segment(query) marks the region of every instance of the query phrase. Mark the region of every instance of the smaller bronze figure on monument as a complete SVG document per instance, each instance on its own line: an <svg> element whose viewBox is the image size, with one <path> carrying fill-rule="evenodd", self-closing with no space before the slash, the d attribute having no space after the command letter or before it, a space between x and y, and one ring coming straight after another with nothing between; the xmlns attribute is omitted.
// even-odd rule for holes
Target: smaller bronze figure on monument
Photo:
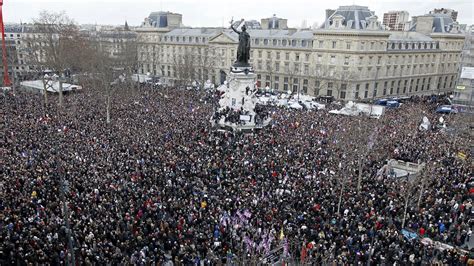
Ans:
<svg viewBox="0 0 474 266"><path fill-rule="evenodd" d="M233 20L232 19L230 23L231 25L231 29L239 35L239 43L237 53L237 59L235 63L234 64L235 67L248 67L250 66L248 62L250 58L250 36L246 31L246 27L244 24L241 28L242 31L239 31L234 28L232 24Z"/></svg>

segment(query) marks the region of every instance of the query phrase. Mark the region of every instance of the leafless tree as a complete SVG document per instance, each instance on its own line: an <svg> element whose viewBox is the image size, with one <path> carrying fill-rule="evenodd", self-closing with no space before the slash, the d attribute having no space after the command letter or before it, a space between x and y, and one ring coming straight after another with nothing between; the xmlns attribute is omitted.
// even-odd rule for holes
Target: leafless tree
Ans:
<svg viewBox="0 0 474 266"><path fill-rule="evenodd" d="M108 125L111 121L111 105L114 92L121 84L119 81L119 75L123 75L123 67L117 68L115 64L116 62L109 54L101 49L99 41L94 39L88 39L84 41L82 48L83 54L83 58L81 62L82 75L81 76L81 84L86 87L87 86L90 91L99 97L103 97L105 101L106 121Z"/></svg>
<svg viewBox="0 0 474 266"><path fill-rule="evenodd" d="M333 90L332 96L335 96L336 98L340 98L340 91L346 91L349 85L357 76L355 72L350 69L350 68L346 70L327 65L317 65L315 71L315 77L319 82L319 88L315 88L318 89L325 88ZM343 87L346 86L346 88Z"/></svg>
<svg viewBox="0 0 474 266"><path fill-rule="evenodd" d="M295 63L292 67L291 64L289 67L285 66L286 69L285 70L289 79L289 83L288 81L289 86L289 90L290 90L292 95L297 94L299 94L299 85L297 91L294 91L293 88L295 84L295 79L299 79L299 78L301 75L301 69L299 65L299 63Z"/></svg>
<svg viewBox="0 0 474 266"><path fill-rule="evenodd" d="M422 198L425 187L430 178L432 173L430 168L426 169L422 166L421 170L413 175L409 175L406 179L401 181L402 183L400 187L400 192L404 200L404 211L402 221L402 229L405 225L409 209L413 210L418 209L421 203ZM414 206L415 200L416 202L416 206ZM419 194L415 192L419 191ZM416 198L417 194L418 194L418 198Z"/></svg>
<svg viewBox="0 0 474 266"><path fill-rule="evenodd" d="M175 85L180 86L186 86L192 83L194 76L194 56L189 50L185 49L185 50L182 54L174 53L172 60L173 60L172 64L175 80Z"/></svg>
<svg viewBox="0 0 474 266"><path fill-rule="evenodd" d="M216 61L214 55L213 48L207 47L199 51L197 59L196 73L196 77L202 88L206 82L209 78L209 74L213 71L214 67Z"/></svg>
<svg viewBox="0 0 474 266"><path fill-rule="evenodd" d="M7 63L9 68L11 68L11 73L9 73L9 76L11 81L11 85L13 93L15 92L16 67L18 66L17 47L13 44L8 42L6 43L6 47Z"/></svg>
<svg viewBox="0 0 474 266"><path fill-rule="evenodd" d="M113 61L114 65L118 66L123 67L126 74L133 74L137 72L138 68L138 56L137 43L135 38L134 33L126 31L120 31L116 33L119 34L120 39L120 43L115 44L119 46L115 55L111 57Z"/></svg>
<svg viewBox="0 0 474 266"><path fill-rule="evenodd" d="M196 81L202 85L203 85L208 78L209 73L213 68L215 60L210 49L205 47L203 51L195 52L189 48L185 48L182 53L177 53L173 55L173 61L172 63L177 86L186 86L191 84Z"/></svg>
<svg viewBox="0 0 474 266"><path fill-rule="evenodd" d="M78 66L79 62L77 61L81 56L76 49L81 47L81 41L82 37L79 32L79 28L72 19L71 19L63 12L58 13L46 11L42 11L39 15L39 17L33 20L34 26L34 37L27 39L28 46L32 48L33 53L31 54L35 63L42 68L48 68L54 71L61 71L67 68Z"/></svg>
<svg viewBox="0 0 474 266"><path fill-rule="evenodd" d="M274 86L273 81L273 77L275 73L274 61L268 60L266 62L265 69L266 71L264 72L266 76L269 76L270 78L268 81L265 76L264 85L263 83L262 87L266 87L267 86L267 82L269 83L268 85L270 88ZM263 81L263 76L262 79Z"/></svg>
<svg viewBox="0 0 474 266"><path fill-rule="evenodd" d="M113 89L120 86L117 75L114 75L113 62L110 57L109 57L102 52L97 50L96 54L95 59L91 69L92 70L91 77L93 81L93 87L97 90L97 94L105 96L106 118L106 122L108 125L111 121L111 102L113 94Z"/></svg>
<svg viewBox="0 0 474 266"><path fill-rule="evenodd" d="M61 72L67 69L80 69L84 61L83 52L83 46L85 41L80 34L79 29L75 22L71 19L63 12L58 13L46 11L42 11L37 18L33 20L33 33L26 40L28 49L30 50L30 58L28 58L38 69L43 70L49 69L54 72ZM47 104L47 94L45 90L44 94L45 100L45 104ZM59 93L62 94L61 88Z"/></svg>

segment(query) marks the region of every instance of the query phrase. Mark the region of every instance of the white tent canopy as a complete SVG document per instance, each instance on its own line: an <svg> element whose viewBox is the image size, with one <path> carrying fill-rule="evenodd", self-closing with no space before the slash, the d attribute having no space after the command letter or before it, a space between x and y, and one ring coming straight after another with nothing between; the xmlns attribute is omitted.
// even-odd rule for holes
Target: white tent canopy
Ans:
<svg viewBox="0 0 474 266"><path fill-rule="evenodd" d="M351 101L349 101L342 109L338 110L333 110L329 111L329 113L334 114L338 114L352 116L357 116L361 114L369 115L370 117L375 118L379 118L383 115L385 108L384 106L374 105L365 104L359 103L355 103Z"/></svg>
<svg viewBox="0 0 474 266"><path fill-rule="evenodd" d="M44 85L42 80L32 80L30 81L24 81L20 82L21 87L28 89L31 89L40 91L43 93L44 89ZM63 86L62 91L65 92L80 90L82 89L82 86L70 84L68 83L63 83ZM52 88L50 85L47 89L48 92L55 93L59 93L59 81L50 81L52 85Z"/></svg>

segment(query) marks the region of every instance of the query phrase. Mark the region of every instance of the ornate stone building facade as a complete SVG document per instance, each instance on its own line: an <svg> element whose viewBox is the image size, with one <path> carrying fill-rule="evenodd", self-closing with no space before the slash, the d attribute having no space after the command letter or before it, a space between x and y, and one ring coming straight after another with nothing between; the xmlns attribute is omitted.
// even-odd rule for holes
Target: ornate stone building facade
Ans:
<svg viewBox="0 0 474 266"><path fill-rule="evenodd" d="M37 70L37 68L31 58L31 53L34 53L29 45L27 40L38 38L39 39L41 34L35 31L31 25L19 24L5 24L5 36L7 48L7 55L10 79L16 83L24 79L32 77ZM2 75L3 77L3 70Z"/></svg>
<svg viewBox="0 0 474 266"><path fill-rule="evenodd" d="M329 15L320 28L311 30L281 29L258 29L248 30L252 40L251 62L255 69L259 86L272 88L281 91L289 91L318 96L330 96L344 100L363 99L438 93L452 91L456 83L464 38L457 23L439 15L418 16L416 22L410 25L410 31L396 32L384 30L377 16L365 6L342 6ZM137 29L139 69L141 73L151 73L160 77L170 84L196 81L200 82L209 79L216 84L224 81L235 58L235 52L238 44L237 35L230 30L219 28L206 28L160 27L147 25Z"/></svg>
<svg viewBox="0 0 474 266"><path fill-rule="evenodd" d="M5 32L10 76L17 82L24 80L39 78L42 72L46 70L43 65L45 61L44 51L40 47L46 47L46 41L49 35L39 29L35 24L5 24ZM116 67L123 65L136 65L137 59L137 50L136 43L137 33L133 30L128 28L128 25L116 27L112 26L82 25L78 28L80 36L97 43L97 49L99 49L112 58ZM52 34L52 38L54 42L59 42L59 38L57 34ZM138 70L135 66L133 72Z"/></svg>

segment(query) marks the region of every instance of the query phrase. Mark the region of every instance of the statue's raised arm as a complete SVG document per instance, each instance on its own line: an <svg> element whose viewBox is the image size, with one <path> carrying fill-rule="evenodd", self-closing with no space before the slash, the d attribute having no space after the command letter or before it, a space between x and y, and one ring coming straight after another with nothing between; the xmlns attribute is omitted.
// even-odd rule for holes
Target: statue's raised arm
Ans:
<svg viewBox="0 0 474 266"><path fill-rule="evenodd" d="M231 29L238 34L242 33L241 32L237 30L233 27L233 19L231 19L230 24Z"/></svg>

